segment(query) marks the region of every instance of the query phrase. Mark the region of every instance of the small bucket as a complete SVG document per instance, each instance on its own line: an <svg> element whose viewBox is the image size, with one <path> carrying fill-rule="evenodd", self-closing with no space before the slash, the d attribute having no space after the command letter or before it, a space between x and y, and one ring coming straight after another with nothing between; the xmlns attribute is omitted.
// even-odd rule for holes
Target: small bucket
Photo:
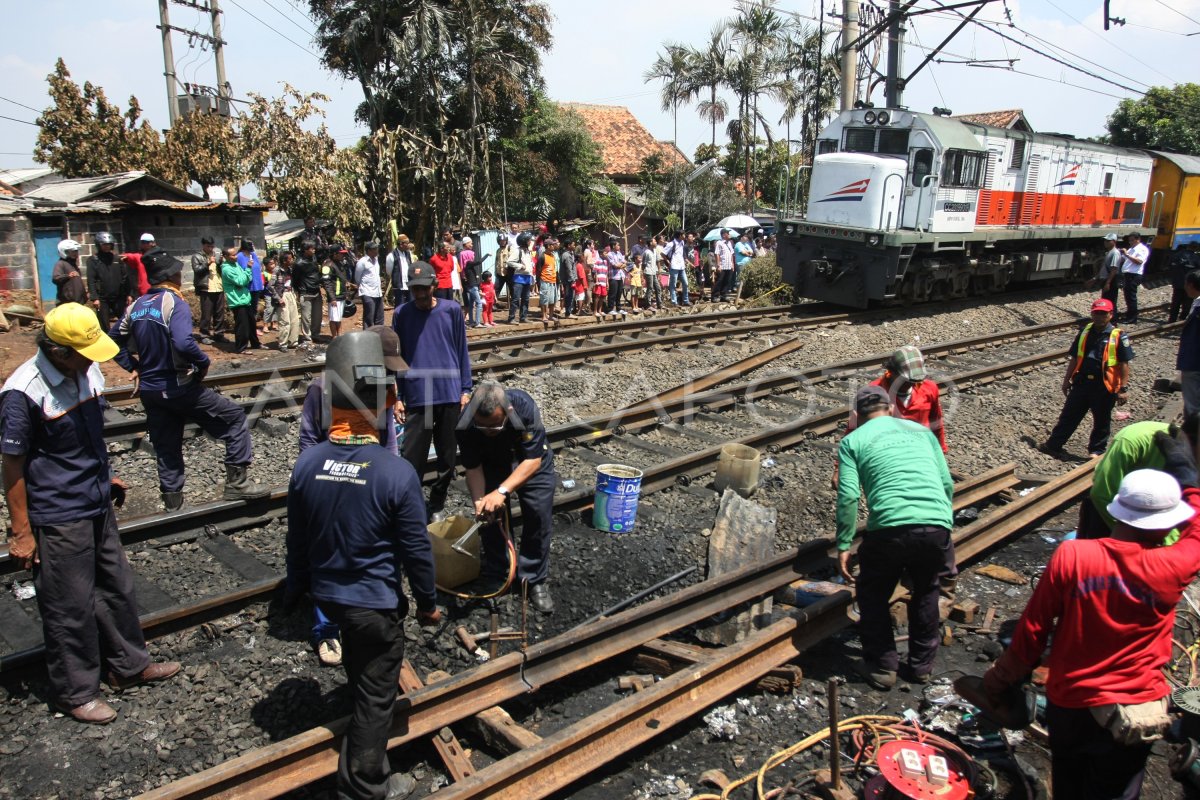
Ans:
<svg viewBox="0 0 1200 800"><path fill-rule="evenodd" d="M435 580L438 585L451 590L473 580L480 575L480 556L481 542L479 536L475 536L466 543L465 548L473 555L467 555L453 549L452 545L459 539L474 525L474 520L468 517L455 515L435 522L428 526L435 570Z"/></svg>
<svg viewBox="0 0 1200 800"><path fill-rule="evenodd" d="M756 449L743 444L731 443L722 446L718 461L714 487L719 494L729 487L742 496L748 498L756 492L760 473L760 452Z"/></svg>
<svg viewBox="0 0 1200 800"><path fill-rule="evenodd" d="M593 524L596 529L609 532L620 533L631 531L635 524L643 471L632 467L616 464L604 464L597 468L596 488L594 502Z"/></svg>

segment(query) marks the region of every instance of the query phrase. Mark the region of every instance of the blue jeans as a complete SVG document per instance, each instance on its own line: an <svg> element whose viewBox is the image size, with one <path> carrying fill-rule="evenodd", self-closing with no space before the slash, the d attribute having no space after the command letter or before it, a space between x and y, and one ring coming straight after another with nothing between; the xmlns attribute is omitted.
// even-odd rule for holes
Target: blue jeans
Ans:
<svg viewBox="0 0 1200 800"><path fill-rule="evenodd" d="M518 321L525 322L528 315L529 303L529 299L531 284L514 282L510 285L511 295L508 322L513 322L519 309L520 316Z"/></svg>
<svg viewBox="0 0 1200 800"><path fill-rule="evenodd" d="M682 285L682 303L685 304L689 303L689 292L687 272L686 269L669 269L669 281L670 299L673 305L677 303L677 291L676 286L678 280Z"/></svg>
<svg viewBox="0 0 1200 800"><path fill-rule="evenodd" d="M477 287L471 287L467 289L467 300L468 320L473 325L478 325L481 321L481 316L483 303L479 288Z"/></svg>

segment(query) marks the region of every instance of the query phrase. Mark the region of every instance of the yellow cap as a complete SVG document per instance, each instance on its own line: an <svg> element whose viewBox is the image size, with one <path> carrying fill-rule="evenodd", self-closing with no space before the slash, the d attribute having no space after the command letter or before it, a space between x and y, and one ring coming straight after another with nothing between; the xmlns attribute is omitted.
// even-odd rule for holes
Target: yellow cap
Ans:
<svg viewBox="0 0 1200 800"><path fill-rule="evenodd" d="M44 317L44 326L47 336L57 344L71 347L86 358L98 362L109 361L120 351L118 345L101 329L97 315L93 310L78 303L59 304Z"/></svg>

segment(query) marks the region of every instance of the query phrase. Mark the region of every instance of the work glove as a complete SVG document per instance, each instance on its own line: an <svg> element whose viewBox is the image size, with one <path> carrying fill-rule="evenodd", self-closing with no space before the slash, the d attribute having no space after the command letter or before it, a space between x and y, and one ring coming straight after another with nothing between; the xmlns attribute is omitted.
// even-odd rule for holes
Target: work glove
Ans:
<svg viewBox="0 0 1200 800"><path fill-rule="evenodd" d="M1173 436L1161 431L1154 435L1155 444L1163 455L1165 460L1163 471L1173 476L1178 482L1182 488L1197 488L1200 484L1200 475L1197 470L1193 447L1188 439L1182 432L1178 432Z"/></svg>

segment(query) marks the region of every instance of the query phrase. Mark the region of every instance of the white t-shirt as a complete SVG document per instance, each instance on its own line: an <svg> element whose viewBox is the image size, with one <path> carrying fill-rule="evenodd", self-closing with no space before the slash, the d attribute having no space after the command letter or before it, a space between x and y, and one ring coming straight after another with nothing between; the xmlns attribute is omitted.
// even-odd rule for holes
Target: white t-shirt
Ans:
<svg viewBox="0 0 1200 800"><path fill-rule="evenodd" d="M354 281L358 288L358 295L365 297L377 298L382 296L382 283L379 268L378 259L364 256L356 264Z"/></svg>
<svg viewBox="0 0 1200 800"><path fill-rule="evenodd" d="M1135 274L1140 275L1144 273L1145 266L1150 254L1150 250L1146 244L1139 242L1138 244L1128 249L1121 262L1121 273L1126 274ZM1129 256L1137 258L1141 263L1135 263Z"/></svg>

